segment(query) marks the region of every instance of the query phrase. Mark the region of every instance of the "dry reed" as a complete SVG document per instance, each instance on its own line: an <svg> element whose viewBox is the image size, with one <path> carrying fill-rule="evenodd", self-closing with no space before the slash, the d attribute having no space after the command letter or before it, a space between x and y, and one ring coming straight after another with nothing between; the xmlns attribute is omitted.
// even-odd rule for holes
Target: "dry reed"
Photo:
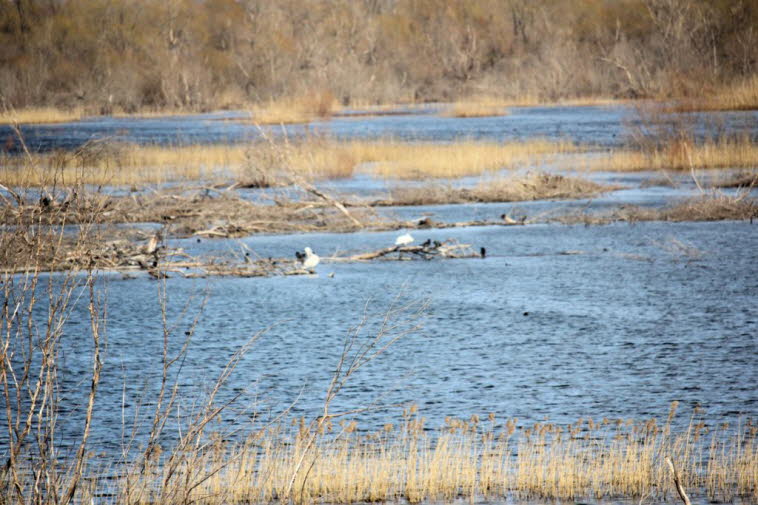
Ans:
<svg viewBox="0 0 758 505"><path fill-rule="evenodd" d="M724 137L716 140L708 140L701 144L696 144L689 136L681 136L670 140L661 146L639 151L618 151L612 152L606 156L587 162L588 166L593 169L619 171L668 170L689 170L695 168L709 169L732 168L753 168L758 167L758 146L753 140L746 136L731 138Z"/></svg>
<svg viewBox="0 0 758 505"><path fill-rule="evenodd" d="M425 421L409 409L397 425L389 424L376 433L358 433L356 421L324 422L315 433L302 421L291 430L280 426L255 433L242 443L215 444L198 456L197 463L216 469L215 461L230 461L224 469L209 476L192 494L192 498L203 503L270 503L282 498L294 474L294 493L291 497L295 503L349 503L406 500L410 502L450 502L461 497L499 499L511 497L571 500L610 497L665 497L672 492L672 479L663 459L670 456L676 463L686 488L694 493L729 502L737 496L752 500L758 497L758 429L749 422L732 427L707 424L694 415L689 424L680 430L673 427L675 405L667 421L660 423L655 419L637 422L620 420L581 420L566 426L544 423L521 427L514 419L500 425L491 413L486 421L474 416L467 420L449 419L437 433L425 430ZM316 457L307 468L295 468L313 439ZM152 475L131 484L145 490L156 489ZM143 493L149 503L150 491Z"/></svg>
<svg viewBox="0 0 758 505"><path fill-rule="evenodd" d="M706 97L681 100L672 105L671 109L678 112L697 111L742 110L753 110L758 109L758 76L754 75L746 79L721 86L711 93Z"/></svg>
<svg viewBox="0 0 758 505"><path fill-rule="evenodd" d="M521 142L504 143L471 141L462 141L446 144L427 142L403 142L383 141L346 143L346 148L359 162L372 164L370 168L371 173L387 177L404 179L453 178L480 175L529 163L558 154L578 151L577 147L570 142L565 141L555 142L539 139Z"/></svg>
<svg viewBox="0 0 758 505"><path fill-rule="evenodd" d="M0 110L0 124L30 124L59 123L70 122L79 120L86 115L84 109L63 109L51 107L36 107L32 108L16 109L7 110L9 109Z"/></svg>
<svg viewBox="0 0 758 505"><path fill-rule="evenodd" d="M504 98L480 95L462 99L443 107L440 112L441 116L463 118L497 116L503 116L509 114L509 107L530 107L541 106L545 107L556 106L571 106L575 107L616 105L630 102L627 100L611 98L602 96L569 98L558 100L546 100L534 95L526 95L510 98Z"/></svg>
<svg viewBox="0 0 758 505"><path fill-rule="evenodd" d="M445 107L441 110L440 114L447 117L467 118L476 117L503 116L508 114L508 107L518 104L517 101L510 102L489 97L477 97L469 99L458 101ZM525 98L525 104L534 105Z"/></svg>
<svg viewBox="0 0 758 505"><path fill-rule="evenodd" d="M338 108L338 104L331 92L325 90L292 97L284 97L254 106L250 109L251 119L255 124L281 124L304 123L317 119L329 118Z"/></svg>
<svg viewBox="0 0 758 505"><path fill-rule="evenodd" d="M578 150L572 143L535 140L505 144L490 142L463 141L450 144L426 142L403 142L388 140L343 142L325 138L311 137L302 140L261 142L248 145L145 146L100 142L92 142L73 152L57 152L31 155L36 170L26 170L29 160L16 156L0 155L0 183L10 186L35 186L66 185L73 181L85 184L104 185L128 185L185 180L215 181L233 179L249 185L266 186L286 182L288 174L296 174L310 179L350 177L357 165L370 163L372 173L387 177L405 178L456 177L481 174L515 166L553 155Z"/></svg>

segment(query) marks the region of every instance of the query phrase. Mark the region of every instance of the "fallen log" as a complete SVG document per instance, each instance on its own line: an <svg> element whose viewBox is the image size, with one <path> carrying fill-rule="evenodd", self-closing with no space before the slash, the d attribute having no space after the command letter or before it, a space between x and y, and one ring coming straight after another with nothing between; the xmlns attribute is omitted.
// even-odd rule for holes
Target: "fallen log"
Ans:
<svg viewBox="0 0 758 505"><path fill-rule="evenodd" d="M412 246L392 246L373 251L355 254L348 256L326 258L325 261L369 261L381 258L388 260L420 259L429 260L436 258L466 258L479 257L482 255L472 250L470 244L461 244L453 240L449 240L441 243L428 241L424 244ZM391 256L397 253L397 257ZM402 258L405 253L406 258Z"/></svg>

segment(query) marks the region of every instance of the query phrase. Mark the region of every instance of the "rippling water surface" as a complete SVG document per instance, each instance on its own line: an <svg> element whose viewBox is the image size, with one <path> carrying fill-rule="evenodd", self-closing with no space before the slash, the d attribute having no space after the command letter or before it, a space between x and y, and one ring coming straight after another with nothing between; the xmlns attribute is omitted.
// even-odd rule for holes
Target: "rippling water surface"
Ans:
<svg viewBox="0 0 758 505"><path fill-rule="evenodd" d="M221 142L236 143L259 139L262 131L268 134L296 136L307 133L325 134L340 138L390 138L418 140L450 141L464 138L503 141L512 141L539 138L568 140L587 145L603 147L618 147L637 138L640 134L666 130L675 127L685 127L698 136L747 131L753 138L758 132L758 111L749 111L685 114L676 119L663 119L661 125L650 127L643 122L634 107L617 106L599 107L573 107L565 106L514 108L506 116L459 119L438 116L439 107L431 106L419 113L368 117L337 117L328 121L317 121L308 125L268 126L261 128L244 119L245 114L230 112L156 118L125 118L95 117L72 123L22 126L22 132L31 150L46 151L59 148L72 149L92 140L106 139L148 144L162 144L166 145ZM11 127L0 125L0 139L14 136Z"/></svg>
<svg viewBox="0 0 758 505"><path fill-rule="evenodd" d="M189 392L207 387L225 362L253 333L266 330L231 379L227 393L244 391L242 401L258 402L257 410L267 417L292 404L294 415L316 415L348 329L361 320L365 306L378 315L400 294L406 299L429 299L429 308L421 328L396 343L386 354L353 378L334 408L349 409L371 405L416 402L432 428L448 416L495 413L499 419L515 416L526 422L547 419L570 423L581 417L639 418L665 415L670 401L679 400L686 406L701 405L713 420L758 414L758 316L756 312L758 232L750 223L619 224L599 227L569 226L484 227L454 230L415 231L416 240L454 238L488 250L486 259L356 263L321 263L315 277L169 279L167 285L174 312L185 297L209 295L183 370L182 386ZM118 274L106 276L108 298L108 344L105 374L95 439L115 449L122 426L122 402L132 409L141 398L149 403L159 375L162 338L156 281L143 278L123 280ZM308 244L324 257L338 251L378 248L393 243L395 232L248 237L242 242L261 255L287 256ZM66 387L76 386L86 368L86 343L74 330L87 326L82 306L69 327L64 355ZM398 417L398 409L360 414L362 426L368 430ZM172 338L174 347L183 339L184 324Z"/></svg>

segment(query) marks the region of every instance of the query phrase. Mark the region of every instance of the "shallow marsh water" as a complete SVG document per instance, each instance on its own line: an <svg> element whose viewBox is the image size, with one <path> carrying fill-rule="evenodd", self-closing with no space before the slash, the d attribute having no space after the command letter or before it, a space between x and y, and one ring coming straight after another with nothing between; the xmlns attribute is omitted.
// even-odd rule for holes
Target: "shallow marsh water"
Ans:
<svg viewBox="0 0 758 505"><path fill-rule="evenodd" d="M335 408L360 408L379 400L387 404L415 402L431 428L439 427L445 417L495 414L499 420L514 416L526 423L545 419L567 424L581 417L640 418L666 415L670 401L681 400L684 413L701 404L711 421L758 415L758 316L756 312L758 232L747 222L689 223L650 223L634 225L489 227L413 232L418 241L453 239L488 249L486 259L320 264L314 277L169 279L167 284L174 311L187 296L210 293L183 370L183 386L188 393L206 387L232 353L256 332L268 328L237 370L226 393L245 391L243 400L259 402L256 410L267 418L293 403L292 415L316 416L347 331L361 319L365 305L379 315L402 292L406 299L429 299L430 307L422 328L395 344L388 353L351 380ZM144 395L148 405L159 374L162 339L156 281L143 276L126 280L115 274L105 276L109 303L107 364L94 439L104 451L117 450L122 427L121 408L125 397L127 411ZM392 244L397 233L356 233L250 237L241 241L261 256L285 257L308 244L324 257L339 251L373 249ZM86 368L86 342L76 337L76 328L87 328L83 306L74 313L64 349L64 389L81 387L77 380ZM360 427L368 430L399 419L399 409L360 414ZM229 243L181 241L189 249L235 247ZM182 341L184 326L179 326L173 345Z"/></svg>
<svg viewBox="0 0 758 505"><path fill-rule="evenodd" d="M257 278L167 279L170 311L175 316L187 298L207 299L179 380L188 399L207 388L234 351L259 331L266 330L240 364L222 395L242 394L241 403L255 403L255 410L264 420L291 406L293 416L316 416L347 331L361 320L365 308L378 317L399 296L404 300L430 300L422 328L405 337L349 382L334 408L359 408L374 404L417 404L430 429L439 428L445 417L495 414L498 420L516 417L524 424L546 419L567 424L581 417L636 418L665 417L671 400L682 402L680 423L686 423L692 407L701 405L709 422L758 416L758 226L746 222L648 223L585 227L544 224L515 227L489 226L412 232L417 241L454 239L488 251L485 259L354 263L330 263L327 257L340 252L373 250L393 244L398 232L254 236L239 240L172 240L191 253L220 254L248 249L260 257L289 257L307 245L325 258L314 276ZM144 275L126 279L120 274L104 273L100 284L108 298L108 339L103 380L92 438L92 447L113 457L119 452L125 422L141 402L143 415L149 410L160 372L162 337L158 283ZM427 115L337 119L309 127L342 137L455 138L565 138L612 148L625 142L627 108L557 108L514 109L506 118L448 119ZM674 198L696 195L695 184L683 177L682 185L642 187L651 174L592 173L592 179L627 187L590 200L386 208L379 211L412 220L428 215L445 222L498 218L502 213L535 215L584 208L609 208L622 204L662 206ZM97 136L114 134L138 142L242 141L256 133L252 126L200 116L175 119L98 119L70 125L29 127L26 138L34 148L70 147ZM89 348L86 306L77 304L66 329L62 358L60 432L64 444L73 439L68 422L82 414ZM359 175L354 179L329 183L333 192L370 195L389 190L394 183ZM400 419L400 407L361 413L358 429L372 430ZM179 346L195 312L191 309L170 339L174 350ZM758 116L752 112L727 116L748 124ZM235 418L236 427L247 428L245 422ZM377 328L374 317L366 328Z"/></svg>
<svg viewBox="0 0 758 505"><path fill-rule="evenodd" d="M327 121L316 121L307 125L267 126L260 127L244 119L245 114L237 112L220 112L205 114L144 118L134 117L128 118L94 117L71 123L32 125L23 125L21 130L30 149L40 151L75 148L91 140L106 139L145 144L174 145L203 143L239 143L260 139L261 132L276 136L326 135L341 139L395 138L405 140L428 140L444 142L465 139L504 141L518 141L539 138L570 141L603 149L620 147L643 134L663 131L680 126L687 128L697 137L747 131L754 139L758 133L758 111L680 114L674 118L659 117L660 122L653 130L643 121L635 108L630 106L590 106L513 107L507 116L468 118L455 118L438 116L440 108L432 106L422 113L383 116L337 117ZM0 125L0 139L16 137L9 126ZM18 151L21 147L11 142L11 151Z"/></svg>

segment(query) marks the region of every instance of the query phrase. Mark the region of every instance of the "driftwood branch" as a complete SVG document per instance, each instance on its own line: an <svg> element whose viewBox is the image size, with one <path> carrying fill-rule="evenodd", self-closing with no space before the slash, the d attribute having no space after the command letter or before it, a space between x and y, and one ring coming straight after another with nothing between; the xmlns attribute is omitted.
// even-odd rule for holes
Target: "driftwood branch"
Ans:
<svg viewBox="0 0 758 505"><path fill-rule="evenodd" d="M298 186L307 192L312 194L317 197L324 200L336 208L359 228L363 228L363 224L351 214L343 204L329 195L309 183L300 177L291 176L290 179L292 183Z"/></svg>
<svg viewBox="0 0 758 505"><path fill-rule="evenodd" d="M690 499L686 493L676 468L671 458L667 456L665 460L669 467L673 475L674 483L679 496L684 504L685 505L691 505Z"/></svg>
<svg viewBox="0 0 758 505"><path fill-rule="evenodd" d="M365 252L343 257L338 257L328 258L327 261L367 261L381 258L398 260L418 258L429 260L436 257L441 258L463 258L480 257L479 253L474 252L469 244L461 244L454 241L447 241L442 243L436 242L413 246L392 246L373 251ZM396 252L397 256L393 258L388 258Z"/></svg>

